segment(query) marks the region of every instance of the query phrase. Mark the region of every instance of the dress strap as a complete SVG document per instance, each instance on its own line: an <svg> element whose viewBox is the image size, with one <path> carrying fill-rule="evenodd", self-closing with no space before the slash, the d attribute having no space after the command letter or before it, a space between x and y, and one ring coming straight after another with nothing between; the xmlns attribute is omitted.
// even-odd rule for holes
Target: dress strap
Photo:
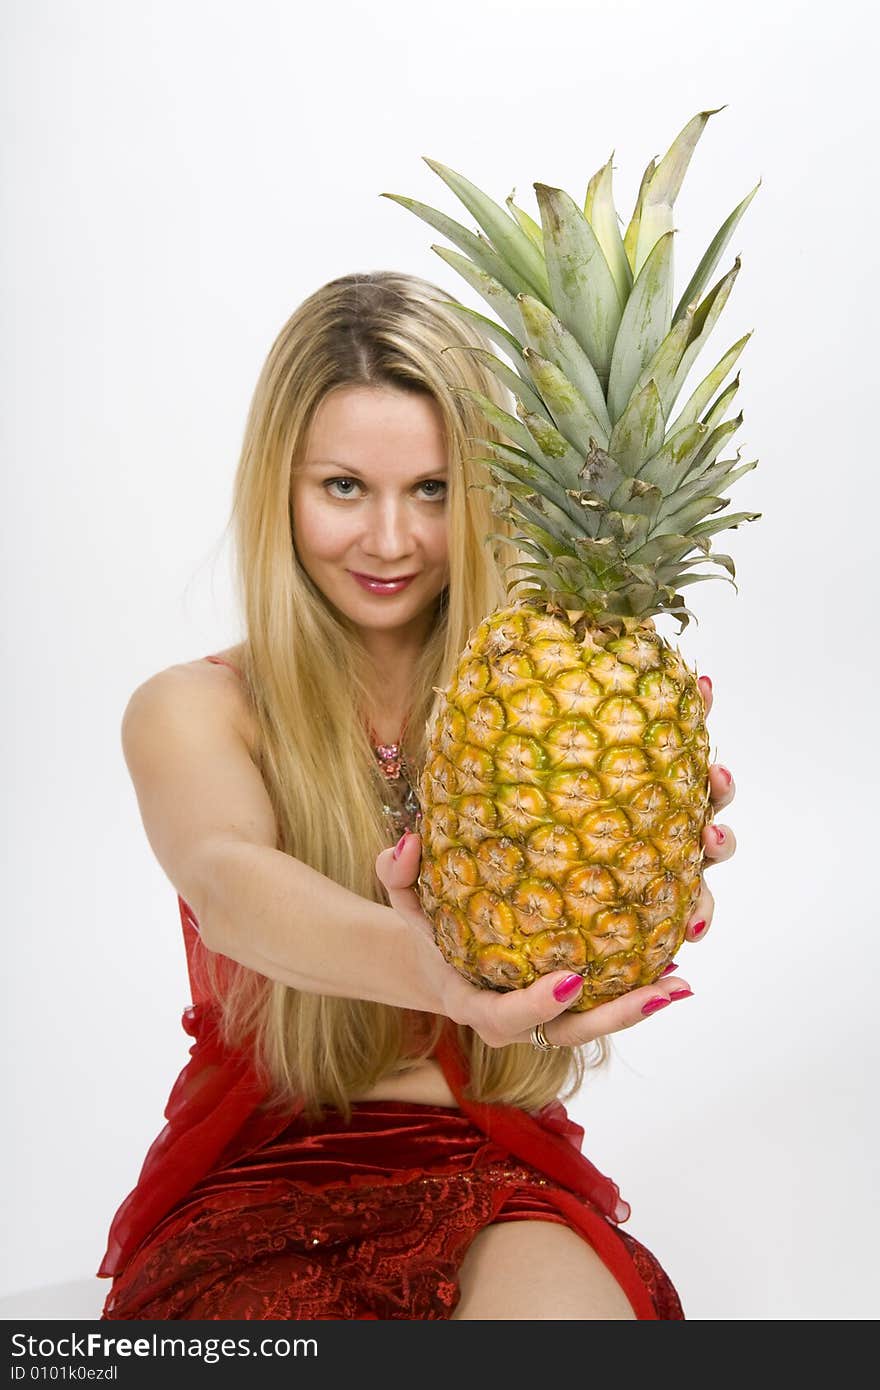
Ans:
<svg viewBox="0 0 880 1390"><path fill-rule="evenodd" d="M204 656L203 659L215 664L222 664L227 666L235 672L240 678L242 674L240 669L232 663L221 657L215 654Z"/></svg>

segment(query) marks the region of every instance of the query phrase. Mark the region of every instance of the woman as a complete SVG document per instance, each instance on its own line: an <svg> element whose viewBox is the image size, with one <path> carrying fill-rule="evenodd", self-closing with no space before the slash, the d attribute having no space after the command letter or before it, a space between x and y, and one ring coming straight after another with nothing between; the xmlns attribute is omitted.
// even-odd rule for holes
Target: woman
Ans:
<svg viewBox="0 0 880 1390"><path fill-rule="evenodd" d="M601 1063L609 1051L603 1039L691 992L674 974L584 1014L566 1014L581 980L561 970L505 995L472 987L440 957L415 894L420 852L415 784L431 705L475 623L504 599L504 585L484 540L496 526L471 453L488 428L468 397L452 389L465 384L506 405L494 379L471 353L444 348L486 345L434 286L404 275L380 273L335 279L304 302L281 331L261 374L249 416L234 495L238 574L248 638L236 648L157 673L134 692L123 720L123 744L149 841L179 896L193 1001L182 1022L195 1041L135 1188L115 1215L100 1275L114 1277L105 1319L217 1318L681 1318L678 1295L654 1256L618 1226L630 1214L615 1185L578 1152L583 1135L559 1102L580 1087L587 1064L579 1045L594 1043ZM711 783L716 809L732 798L729 773L713 766ZM712 917L706 888L687 938L696 940ZM729 858L734 839L728 830L721 846L706 834L707 856Z"/></svg>

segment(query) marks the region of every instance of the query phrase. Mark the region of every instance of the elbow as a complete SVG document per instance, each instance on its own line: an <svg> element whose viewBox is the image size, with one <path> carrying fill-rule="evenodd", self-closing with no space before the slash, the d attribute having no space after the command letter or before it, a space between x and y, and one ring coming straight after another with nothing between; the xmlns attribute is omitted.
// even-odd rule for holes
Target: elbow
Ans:
<svg viewBox="0 0 880 1390"><path fill-rule="evenodd" d="M219 857L219 846L213 844L205 847L198 857L190 876L190 889L185 898L190 910L190 921L205 947L211 951L224 953L223 934L221 929L222 907L225 897L222 887L223 875Z"/></svg>
<svg viewBox="0 0 880 1390"><path fill-rule="evenodd" d="M249 913L242 910L242 904L249 902L252 890L253 854L258 847L236 836L223 835L211 838L202 844L191 867L192 890L196 901L188 899L198 920L199 932L204 945L210 950L240 961L241 933L235 926Z"/></svg>
<svg viewBox="0 0 880 1390"><path fill-rule="evenodd" d="M214 914L206 904L203 895L191 892L179 895L184 905L183 914L185 920L208 950L215 952L221 951L218 941L218 935L214 928Z"/></svg>

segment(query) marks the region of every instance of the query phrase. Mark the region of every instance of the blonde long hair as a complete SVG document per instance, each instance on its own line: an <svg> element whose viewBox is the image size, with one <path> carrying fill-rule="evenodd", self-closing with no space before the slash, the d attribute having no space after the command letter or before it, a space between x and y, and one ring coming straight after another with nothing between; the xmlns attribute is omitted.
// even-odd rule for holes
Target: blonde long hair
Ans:
<svg viewBox="0 0 880 1390"><path fill-rule="evenodd" d="M276 815L279 848L367 899L388 902L375 873L375 857L390 841L381 801L381 780L362 716L368 691L365 656L353 625L326 601L299 563L292 535L291 476L303 457L309 424L325 393L344 385L388 386L430 394L442 413L449 452L448 531L450 577L416 673L404 749L411 768L421 770L436 687L445 687L472 628L507 598L502 572L485 543L487 533L500 530L485 492L471 485L487 480L477 464L479 438L499 438L461 386L479 391L508 410L511 403L487 367L471 352L446 348L489 348L483 335L448 307L451 297L428 282L405 274L380 272L335 278L305 300L280 331L261 372L250 408L233 493L236 580L247 627L241 666L258 733L256 757ZM271 1106L303 1102L307 1117L317 1118L326 1104L350 1118L350 1098L431 1054L445 1020L379 1003L303 992L209 953L206 961L218 1001L222 1036L229 1046L250 1045ZM587 1067L608 1059L604 1040L591 1064L578 1049L541 1053L526 1043L491 1050L467 1027L456 1030L469 1070L469 1096L534 1109L578 1089ZM502 566L518 558L512 546L501 542L497 558Z"/></svg>

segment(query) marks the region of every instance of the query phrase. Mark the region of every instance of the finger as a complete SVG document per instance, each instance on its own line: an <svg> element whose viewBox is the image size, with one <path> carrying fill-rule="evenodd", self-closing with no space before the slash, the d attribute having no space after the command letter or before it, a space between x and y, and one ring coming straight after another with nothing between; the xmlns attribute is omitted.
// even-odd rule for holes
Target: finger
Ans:
<svg viewBox="0 0 880 1390"><path fill-rule="evenodd" d="M735 784L731 772L723 764L710 764L709 775L710 799L716 812L725 807L735 798Z"/></svg>
<svg viewBox="0 0 880 1390"><path fill-rule="evenodd" d="M698 678L698 685L702 693L707 714L710 711L713 703L713 691L711 678L704 675Z"/></svg>
<svg viewBox="0 0 880 1390"><path fill-rule="evenodd" d="M570 1008L582 993L582 980L570 972L554 972L523 988L505 992L483 991L480 1000L470 1001L476 1006L477 1016L472 1025L489 1046L505 1046L512 1042L531 1042L531 1029L541 1022L548 1042L569 1046L582 1045L612 1032L627 1028L647 1017L658 1007L666 1007L674 991L679 999L690 994L689 986L681 977L669 976L590 1010L574 1013ZM664 999L661 1005L651 1005L651 1000Z"/></svg>
<svg viewBox="0 0 880 1390"><path fill-rule="evenodd" d="M712 922L714 912L715 900L704 879L701 878L701 886L699 896L695 907L689 918L685 934L685 939L691 942L703 940Z"/></svg>
<svg viewBox="0 0 880 1390"><path fill-rule="evenodd" d="M403 888L416 883L419 874L421 854L421 837L413 832L405 831L394 847L382 851L376 858L376 872L385 887Z"/></svg>
<svg viewBox="0 0 880 1390"><path fill-rule="evenodd" d="M650 985L634 990L585 1012L572 1012L568 1006L543 1022L543 1033L548 1042L562 1046L580 1046L612 1033L629 1028L643 1021L670 1004L691 996L693 992L686 980L679 976L672 975L661 979ZM531 1041L530 1034L526 1033L514 1039L519 1042Z"/></svg>
<svg viewBox="0 0 880 1390"><path fill-rule="evenodd" d="M415 884L418 878L421 850L420 837L409 832L397 845L398 854L395 860L393 849L389 848L380 852L375 862L377 876L385 889L389 904L409 923L433 940L433 927L424 914Z"/></svg>
<svg viewBox="0 0 880 1390"><path fill-rule="evenodd" d="M702 841L707 867L730 858L736 850L736 838L730 827L725 824L721 825L713 821L704 827L702 835Z"/></svg>
<svg viewBox="0 0 880 1390"><path fill-rule="evenodd" d="M493 991L480 991L480 997L472 1000L477 1016L472 1026L490 1046L505 1046L515 1041L529 1041L528 1033L537 1023L544 1023L562 1013L581 995L583 984L581 977L572 971L556 971L540 977L529 986L500 993Z"/></svg>

